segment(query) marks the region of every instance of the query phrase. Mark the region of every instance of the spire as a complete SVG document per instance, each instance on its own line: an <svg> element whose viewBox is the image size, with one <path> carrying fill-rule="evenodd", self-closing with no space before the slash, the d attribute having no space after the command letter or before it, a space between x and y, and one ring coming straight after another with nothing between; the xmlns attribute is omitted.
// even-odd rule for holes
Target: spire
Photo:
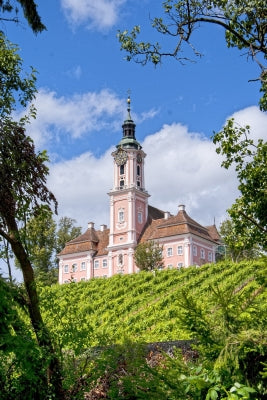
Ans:
<svg viewBox="0 0 267 400"><path fill-rule="evenodd" d="M135 128L136 126L132 119L131 114L131 101L130 94L128 91L127 106L127 117L122 126L123 130L123 136L120 142L117 146L118 147L123 147L141 149L141 145L136 141L135 134Z"/></svg>
<svg viewBox="0 0 267 400"><path fill-rule="evenodd" d="M132 121L132 118L130 113L131 101L130 94L128 94L127 103L128 118L127 119L128 121Z"/></svg>

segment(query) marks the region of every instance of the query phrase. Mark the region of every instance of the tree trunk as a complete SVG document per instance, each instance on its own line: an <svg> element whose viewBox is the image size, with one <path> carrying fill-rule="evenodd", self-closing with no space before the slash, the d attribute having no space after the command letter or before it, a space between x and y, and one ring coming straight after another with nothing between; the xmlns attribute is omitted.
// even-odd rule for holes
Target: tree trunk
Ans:
<svg viewBox="0 0 267 400"><path fill-rule="evenodd" d="M48 381L54 388L56 399L63 399L64 397L62 386L62 377L60 363L55 353L49 333L43 322L39 306L39 302L34 275L33 269L23 245L20 240L19 231L15 220L9 220L8 222L9 236L11 247L20 264L23 274L24 282L28 298L28 307L31 321L39 346L43 348L49 359L48 372Z"/></svg>

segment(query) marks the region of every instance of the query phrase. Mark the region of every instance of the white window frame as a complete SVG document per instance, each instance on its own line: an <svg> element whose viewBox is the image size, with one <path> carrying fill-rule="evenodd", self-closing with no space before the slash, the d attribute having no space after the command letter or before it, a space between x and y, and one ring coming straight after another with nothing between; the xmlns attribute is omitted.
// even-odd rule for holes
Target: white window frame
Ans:
<svg viewBox="0 0 267 400"><path fill-rule="evenodd" d="M212 258L214 257L212 257L212 253L210 250L208 253L208 261L211 262L212 262Z"/></svg>
<svg viewBox="0 0 267 400"><path fill-rule="evenodd" d="M205 258L205 251L202 247L200 250L200 258L204 260Z"/></svg>
<svg viewBox="0 0 267 400"><path fill-rule="evenodd" d="M102 268L107 268L108 266L108 260L107 259L103 259L102 262Z"/></svg>
<svg viewBox="0 0 267 400"><path fill-rule="evenodd" d="M94 260L94 269L99 269L99 260Z"/></svg>
<svg viewBox="0 0 267 400"><path fill-rule="evenodd" d="M64 273L69 273L69 265L67 264L65 265L64 266Z"/></svg>
<svg viewBox="0 0 267 400"><path fill-rule="evenodd" d="M82 271L86 270L86 262L84 261L80 263L82 264L81 265L80 270Z"/></svg>
<svg viewBox="0 0 267 400"><path fill-rule="evenodd" d="M179 262L177 265L178 270L179 269L183 267L184 266L182 262Z"/></svg>
<svg viewBox="0 0 267 400"><path fill-rule="evenodd" d="M167 250L167 257L169 257L173 256L173 248L172 247L168 247Z"/></svg>
<svg viewBox="0 0 267 400"><path fill-rule="evenodd" d="M123 208L122 210L121 208L118 212L118 221L122 223L123 221L124 223L125 218L124 220L125 217Z"/></svg>
<svg viewBox="0 0 267 400"><path fill-rule="evenodd" d="M72 266L72 272L77 272L78 268L77 267L77 263L73 263Z"/></svg>
<svg viewBox="0 0 267 400"><path fill-rule="evenodd" d="M139 210L137 216L138 216L137 220L138 218L138 222L140 225L143 221L143 213L140 211Z"/></svg>
<svg viewBox="0 0 267 400"><path fill-rule="evenodd" d="M197 246L195 245L193 245L193 256L197 256Z"/></svg>
<svg viewBox="0 0 267 400"><path fill-rule="evenodd" d="M178 245L177 248L177 255L183 255L183 246L182 245Z"/></svg>
<svg viewBox="0 0 267 400"><path fill-rule="evenodd" d="M86 279L87 278L83 277L79 280L81 281L85 281Z"/></svg>

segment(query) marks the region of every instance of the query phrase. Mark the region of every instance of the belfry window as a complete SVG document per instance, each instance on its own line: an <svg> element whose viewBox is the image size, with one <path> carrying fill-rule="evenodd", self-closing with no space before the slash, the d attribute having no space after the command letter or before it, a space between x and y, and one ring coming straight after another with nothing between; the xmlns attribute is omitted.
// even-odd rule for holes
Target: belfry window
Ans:
<svg viewBox="0 0 267 400"><path fill-rule="evenodd" d="M120 165L120 175L123 175L125 170L124 165Z"/></svg>
<svg viewBox="0 0 267 400"><path fill-rule="evenodd" d="M140 176L140 165L137 165L137 176Z"/></svg>
<svg viewBox="0 0 267 400"><path fill-rule="evenodd" d="M120 188L123 188L124 186L124 180L120 180Z"/></svg>

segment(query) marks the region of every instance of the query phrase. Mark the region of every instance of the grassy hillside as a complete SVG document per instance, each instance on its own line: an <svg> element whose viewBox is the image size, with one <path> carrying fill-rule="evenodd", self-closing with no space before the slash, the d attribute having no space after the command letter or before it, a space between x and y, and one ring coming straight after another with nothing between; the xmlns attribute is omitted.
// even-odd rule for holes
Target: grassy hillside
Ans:
<svg viewBox="0 0 267 400"><path fill-rule="evenodd" d="M55 341L61 349L72 349L77 355L88 347L113 343L120 343L127 339L136 342L151 342L194 338L196 330L194 326L199 324L195 309L199 309L210 319L209 324L214 323L214 330L218 329L218 334L224 329L223 325L230 323L232 318L238 318L241 325L245 323L247 329L255 329L264 323L262 315L267 315L267 307L265 281L267 274L266 260L252 262L208 264L199 268L193 267L177 270L158 271L154 273L144 272L138 274L96 279L85 282L65 284L41 289L41 306L44 319L50 330ZM187 322L191 319L191 327ZM192 313L187 311L192 307Z"/></svg>

